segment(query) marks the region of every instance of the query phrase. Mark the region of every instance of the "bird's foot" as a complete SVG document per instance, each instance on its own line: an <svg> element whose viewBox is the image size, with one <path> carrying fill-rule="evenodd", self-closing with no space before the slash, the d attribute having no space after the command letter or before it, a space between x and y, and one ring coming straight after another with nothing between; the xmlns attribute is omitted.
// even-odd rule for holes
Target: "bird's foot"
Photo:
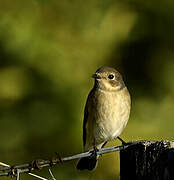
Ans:
<svg viewBox="0 0 174 180"><path fill-rule="evenodd" d="M100 150L95 146L94 145L94 150L93 151L95 155L96 156L97 156L97 152Z"/></svg>
<svg viewBox="0 0 174 180"><path fill-rule="evenodd" d="M96 148L98 147L94 146L92 151L90 151L91 155L91 159L92 158L96 157L97 159L97 152L100 150Z"/></svg>
<svg viewBox="0 0 174 180"><path fill-rule="evenodd" d="M127 145L127 144L123 139L118 136L117 138L121 141L122 145Z"/></svg>

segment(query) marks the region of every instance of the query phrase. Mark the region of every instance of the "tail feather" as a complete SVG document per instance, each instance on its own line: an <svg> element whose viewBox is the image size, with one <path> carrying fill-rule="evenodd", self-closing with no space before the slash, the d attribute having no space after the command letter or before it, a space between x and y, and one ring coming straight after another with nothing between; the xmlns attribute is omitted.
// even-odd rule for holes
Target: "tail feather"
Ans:
<svg viewBox="0 0 174 180"><path fill-rule="evenodd" d="M97 158L98 160L97 156L91 156L89 157L85 157L80 159L77 165L77 169L79 170L83 170L87 169L88 170L92 170L96 167L97 163Z"/></svg>

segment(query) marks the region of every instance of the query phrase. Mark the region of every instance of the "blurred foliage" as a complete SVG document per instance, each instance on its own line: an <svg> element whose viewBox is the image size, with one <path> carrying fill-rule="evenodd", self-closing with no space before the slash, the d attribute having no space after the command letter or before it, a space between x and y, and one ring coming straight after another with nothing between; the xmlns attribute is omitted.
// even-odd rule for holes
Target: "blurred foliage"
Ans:
<svg viewBox="0 0 174 180"><path fill-rule="evenodd" d="M108 0L94 0L84 1L76 0L72 1L68 0L61 1L51 0L19 0L11 1L0 1L0 119L1 127L0 134L1 138L0 151L1 157L0 161L10 164L20 164L39 158L51 158L57 151L63 156L68 156L82 151L82 128L83 110L87 95L93 83L89 76L99 67L105 65L117 68L122 74L132 96L132 111L130 120L127 127L122 136L126 141L142 139L173 139L174 93L174 38L173 34L174 30L174 1L168 0L164 1L160 0L147 1L131 0L120 1ZM89 179L92 175L92 179L114 179L119 178L119 153L113 153L102 156L95 172L78 172L75 168L76 162L70 162L53 168L54 175L59 179ZM39 173L47 178L49 175L47 170L43 170ZM33 178L27 175L22 175L22 178L28 180ZM120 142L111 142L108 146L117 144Z"/></svg>

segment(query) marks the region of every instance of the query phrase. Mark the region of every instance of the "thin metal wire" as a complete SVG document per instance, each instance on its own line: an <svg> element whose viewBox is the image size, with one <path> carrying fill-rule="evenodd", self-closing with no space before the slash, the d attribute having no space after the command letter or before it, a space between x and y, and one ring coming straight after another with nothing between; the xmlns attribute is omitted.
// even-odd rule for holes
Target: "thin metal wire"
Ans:
<svg viewBox="0 0 174 180"><path fill-rule="evenodd" d="M43 168L43 167L47 167L68 161L74 160L77 159L84 157L88 157L92 155L95 152L93 151L90 151L82 153L67 157L61 158L60 156L51 160L36 160L31 162L33 163L28 163L14 166L10 166L4 163L0 162L0 165L4 167L0 167L0 176L13 176L11 177L17 176L18 178L17 180L19 180L19 177L16 173L15 175L16 172L21 174L22 173L27 173L32 176L39 178L43 180L47 180L47 179L31 173L31 171ZM140 143L140 141L136 141L136 142L129 143L119 146L108 147L100 149L95 153L98 155L104 154L125 149L133 145ZM55 180L55 178L52 173L49 169L50 175L51 173L52 178L54 177L54 179L52 180Z"/></svg>

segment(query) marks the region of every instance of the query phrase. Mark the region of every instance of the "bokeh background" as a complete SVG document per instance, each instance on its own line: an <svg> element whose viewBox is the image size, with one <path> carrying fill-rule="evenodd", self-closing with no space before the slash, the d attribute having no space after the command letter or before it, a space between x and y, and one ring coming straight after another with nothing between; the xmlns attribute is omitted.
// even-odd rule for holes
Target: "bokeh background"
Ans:
<svg viewBox="0 0 174 180"><path fill-rule="evenodd" d="M118 1L112 0L91 0L87 1L73 0L58 1L54 0L12 0L0 1L0 135L1 139L0 148L0 161L11 165L29 162L35 159L43 158L48 159L55 156L55 152L59 152L63 157L82 152L82 129L83 111L87 95L93 84L93 80L89 77L98 67L107 65L115 68L122 73L132 97L132 109L130 121L121 137L126 141L130 141L142 139L152 139L156 140L173 139L174 124L173 120L174 114L174 13L174 1L168 0L164 1L160 0L147 1L133 0ZM72 179L80 180L95 179L119 179L119 152L102 156L95 172L80 172L75 169L76 161L59 165L53 168L53 172L56 178L61 180ZM35 173L45 177L50 178L47 168ZM20 179L29 180L35 179L28 175L22 175ZM120 144L117 140L108 144L107 146Z"/></svg>

